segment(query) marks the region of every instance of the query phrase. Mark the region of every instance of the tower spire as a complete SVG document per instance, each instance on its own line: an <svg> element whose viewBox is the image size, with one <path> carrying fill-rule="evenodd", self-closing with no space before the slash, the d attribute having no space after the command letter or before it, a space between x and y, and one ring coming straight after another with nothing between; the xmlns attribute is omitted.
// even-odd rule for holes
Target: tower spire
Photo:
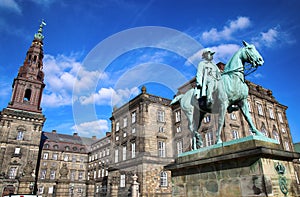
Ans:
<svg viewBox="0 0 300 197"><path fill-rule="evenodd" d="M43 89L45 86L44 82L43 61L44 54L43 53L43 41L44 37L42 33L43 33L43 28L46 24L43 19L36 34L34 34L34 38L29 49L28 49L23 65L19 69L18 76L14 79L13 86L13 94L10 102L8 106L10 108L31 111L40 113L41 111L40 105L42 96Z"/></svg>
<svg viewBox="0 0 300 197"><path fill-rule="evenodd" d="M43 27L47 25L46 24L43 18L39 27L38 31L34 36L34 38L42 41L44 38L43 33L42 35L43 29Z"/></svg>

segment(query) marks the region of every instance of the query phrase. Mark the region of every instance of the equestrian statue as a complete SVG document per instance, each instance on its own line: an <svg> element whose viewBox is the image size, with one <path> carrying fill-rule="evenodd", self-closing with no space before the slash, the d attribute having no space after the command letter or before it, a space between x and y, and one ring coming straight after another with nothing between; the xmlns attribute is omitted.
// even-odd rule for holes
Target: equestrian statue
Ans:
<svg viewBox="0 0 300 197"><path fill-rule="evenodd" d="M252 132L257 135L263 135L254 125L250 114L247 99L249 90L245 81L246 67L246 63L251 65L250 70L251 68L251 73L256 70L258 66L261 66L264 62L262 57L253 45L243 41L244 47L240 48L231 58L225 66L224 70L222 73L217 66L212 62L213 58L214 52L209 49L204 49L202 55L203 60L199 63L196 76L196 87L189 90L185 93L177 96L172 100L171 105L180 101L180 105L188 120L188 129L193 133L192 148L195 150L203 146L203 140L198 130L204 117L208 113L218 114L218 125L216 133L216 144L222 143L221 137L221 131L224 124L226 111L230 112L240 109L249 125Z"/></svg>

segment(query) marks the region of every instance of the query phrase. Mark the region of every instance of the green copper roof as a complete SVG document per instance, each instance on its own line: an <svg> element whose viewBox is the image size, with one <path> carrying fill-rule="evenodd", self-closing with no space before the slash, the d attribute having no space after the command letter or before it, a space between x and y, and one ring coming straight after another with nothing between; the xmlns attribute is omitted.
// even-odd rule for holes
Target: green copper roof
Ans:
<svg viewBox="0 0 300 197"><path fill-rule="evenodd" d="M43 29L43 28L46 24L44 20L43 19L39 27L38 31L34 36L35 39L43 40L44 38L43 33L42 35Z"/></svg>

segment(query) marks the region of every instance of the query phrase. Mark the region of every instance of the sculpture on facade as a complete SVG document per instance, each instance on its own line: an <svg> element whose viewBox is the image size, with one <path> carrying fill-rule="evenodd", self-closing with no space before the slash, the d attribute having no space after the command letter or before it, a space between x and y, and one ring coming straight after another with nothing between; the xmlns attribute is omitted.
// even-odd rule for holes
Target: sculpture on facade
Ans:
<svg viewBox="0 0 300 197"><path fill-rule="evenodd" d="M210 57L207 59L207 54L203 54L204 62L201 61L198 68L202 68L201 64L208 65L209 69L205 71L197 71L202 73L202 75L198 74L197 85L196 89L191 89L184 94L176 96L170 104L174 104L179 100L181 108L187 117L189 130L193 133L193 142L192 147L194 150L202 146L203 143L201 135L197 132L206 113L214 113L218 114L218 125L216 133L216 143L222 143L220 136L222 128L224 124L226 110L230 113L236 108L232 106L237 106L242 112L250 127L251 131L257 135L263 135L254 125L252 121L247 100L248 94L248 87L245 81L245 63L250 63L255 70L259 66L260 66L264 63L263 59L255 47L255 46L243 41L244 47L240 48L232 57L226 65L224 70L221 74L220 80L218 77L219 75L215 69L215 65L211 62L212 58L213 52L209 50L204 50L205 53L209 53ZM207 100L208 94L211 94L211 98Z"/></svg>

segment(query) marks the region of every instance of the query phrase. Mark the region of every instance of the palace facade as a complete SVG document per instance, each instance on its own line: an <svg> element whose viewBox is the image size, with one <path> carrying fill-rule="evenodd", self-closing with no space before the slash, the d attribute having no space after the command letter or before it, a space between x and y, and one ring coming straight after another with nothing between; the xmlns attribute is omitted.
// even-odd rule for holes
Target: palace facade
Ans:
<svg viewBox="0 0 300 197"><path fill-rule="evenodd" d="M81 137L75 133L71 135L61 134L54 130L50 132L43 132L43 126L46 119L42 112L40 104L44 87L43 58L43 25L41 25L33 40L29 49L26 54L25 60L12 84L13 89L11 100L6 108L1 111L0 118L0 195L17 194L36 194L43 196L131 196L137 193L141 196L172 196L171 172L164 169L166 165L171 164L178 155L191 149L191 141L192 137L187 125L187 119L177 102L170 107L171 100L147 93L146 87L142 87L140 94L122 106L114 109L110 118L111 122L111 132L101 139ZM266 136L278 141L282 150L294 152L294 147L286 114L287 107L279 103L272 95L272 91L248 81L249 95L248 99L250 110L254 124ZM252 135L247 124L240 110L227 114L221 138L224 142ZM205 146L209 146L215 144L215 135L217 116L208 113L205 117L199 130ZM178 94L182 94L195 86L195 78L178 88ZM296 176L299 184L299 161L295 161ZM136 187L131 187L137 178Z"/></svg>

